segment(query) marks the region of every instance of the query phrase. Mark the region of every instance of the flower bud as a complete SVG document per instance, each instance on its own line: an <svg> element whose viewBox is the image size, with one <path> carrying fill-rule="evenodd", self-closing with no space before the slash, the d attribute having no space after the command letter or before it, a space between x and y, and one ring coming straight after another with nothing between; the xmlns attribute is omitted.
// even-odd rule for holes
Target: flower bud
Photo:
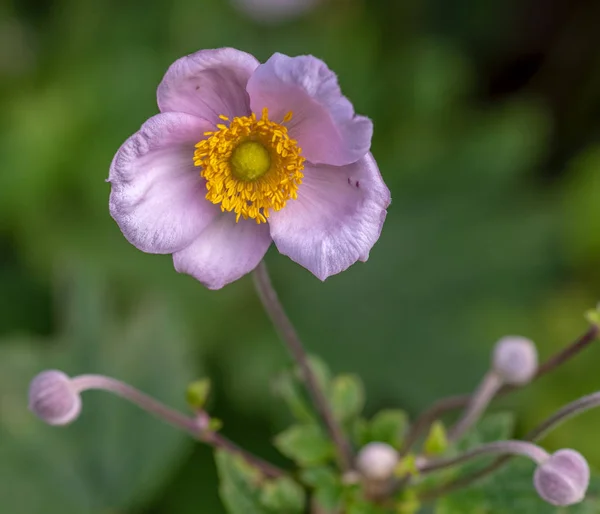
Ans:
<svg viewBox="0 0 600 514"><path fill-rule="evenodd" d="M395 469L399 461L399 457L397 451L389 445L381 442L371 442L361 449L357 457L356 466L358 470L365 478L373 480L379 480L383 481L392 477Z"/></svg>
<svg viewBox="0 0 600 514"><path fill-rule="evenodd" d="M71 379L67 375L60 371L54 370L48 370L37 375L30 384L29 391L29 409L37 416L45 422L51 425L65 425L70 423L77 418L81 410L81 399L79 393L72 385Z"/></svg>
<svg viewBox="0 0 600 514"><path fill-rule="evenodd" d="M538 364L538 357L536 348L533 342L526 338L519 336L508 336L502 338L497 342L493 352L493 369L502 379L505 383L515 385L522 385L530 381L536 373Z"/></svg>
<svg viewBox="0 0 600 514"><path fill-rule="evenodd" d="M559 506L568 506L582 501L584 497L589 484L590 474L588 463L580 453L569 449L564 449L556 452L545 462L537 467L534 476L534 485L539 495L548 503Z"/></svg>

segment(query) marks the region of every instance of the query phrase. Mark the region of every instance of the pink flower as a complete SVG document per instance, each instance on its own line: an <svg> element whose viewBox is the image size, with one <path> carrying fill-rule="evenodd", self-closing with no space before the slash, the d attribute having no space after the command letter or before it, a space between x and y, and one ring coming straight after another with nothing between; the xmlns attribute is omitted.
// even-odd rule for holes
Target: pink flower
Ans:
<svg viewBox="0 0 600 514"><path fill-rule="evenodd" d="M311 56L290 57L277 53L262 65L252 55L233 49L203 50L175 61L168 70L156 92L161 113L152 117L120 147L112 162L108 180L111 184L110 211L128 241L145 253L172 254L176 271L192 275L210 289L218 289L256 268L273 240L278 250L323 280L346 269L358 260L365 261L380 234L391 197L370 151L372 124L368 118L356 116L350 102L341 93L335 74L321 61Z"/></svg>
<svg viewBox="0 0 600 514"><path fill-rule="evenodd" d="M268 23L277 23L297 17L314 8L322 0L233 0L234 5L248 16L259 22Z"/></svg>

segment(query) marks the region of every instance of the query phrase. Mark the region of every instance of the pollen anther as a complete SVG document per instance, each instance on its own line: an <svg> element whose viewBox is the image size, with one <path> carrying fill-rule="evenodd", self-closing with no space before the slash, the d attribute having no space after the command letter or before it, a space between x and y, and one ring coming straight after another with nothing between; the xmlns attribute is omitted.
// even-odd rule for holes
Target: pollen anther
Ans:
<svg viewBox="0 0 600 514"><path fill-rule="evenodd" d="M268 111L265 107L259 120L254 113L249 116L232 118L228 126L219 123L216 131L204 133L208 138L197 143L194 155L194 165L201 167L201 176L206 179L206 198L214 204L220 205L222 211L232 211L236 213L236 220L252 218L258 223L266 222L271 210L277 211L283 208L289 199L297 199L297 190L302 181L305 160L296 141L289 137L287 126L268 119ZM293 113L289 112L283 117L283 123L290 121ZM228 122L228 118L222 114L219 119Z"/></svg>

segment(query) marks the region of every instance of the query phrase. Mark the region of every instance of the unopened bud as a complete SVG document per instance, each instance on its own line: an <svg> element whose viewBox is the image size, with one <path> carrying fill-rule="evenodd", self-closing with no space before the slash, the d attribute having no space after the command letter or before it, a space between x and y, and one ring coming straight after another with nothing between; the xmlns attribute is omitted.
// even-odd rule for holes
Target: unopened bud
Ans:
<svg viewBox="0 0 600 514"><path fill-rule="evenodd" d="M538 365L538 357L536 348L533 342L526 338L519 336L507 336L499 340L496 345L493 352L493 369L502 379L505 383L515 385L523 385L530 381L536 373Z"/></svg>
<svg viewBox="0 0 600 514"><path fill-rule="evenodd" d="M590 470L587 462L581 454L573 450L565 449L556 452L545 462L538 466L534 475L534 484L538 493L546 502L558 506L568 506L582 501L588 488L590 476Z"/></svg>
<svg viewBox="0 0 600 514"><path fill-rule="evenodd" d="M54 370L48 370L37 375L30 384L29 391L29 409L37 416L45 422L51 425L65 425L75 420L78 416L81 410L81 399L79 393L73 386L71 380L67 375L60 371Z"/></svg>
<svg viewBox="0 0 600 514"><path fill-rule="evenodd" d="M371 442L361 449L357 457L356 465L358 470L365 478L380 481L387 480L393 476L399 461L399 457L397 452L394 448L387 444L379 442Z"/></svg>

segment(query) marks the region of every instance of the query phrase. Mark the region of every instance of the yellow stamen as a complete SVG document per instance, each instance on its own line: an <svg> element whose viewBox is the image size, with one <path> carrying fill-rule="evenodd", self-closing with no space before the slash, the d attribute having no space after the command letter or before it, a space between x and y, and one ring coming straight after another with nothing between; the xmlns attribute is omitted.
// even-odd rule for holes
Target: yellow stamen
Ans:
<svg viewBox="0 0 600 514"><path fill-rule="evenodd" d="M304 160L296 141L289 138L287 126L269 120L267 107L259 120L254 113L249 116L233 118L228 125L217 124L218 131L204 133L207 138L197 143L194 155L194 165L202 167L201 174L206 180L207 200L220 205L222 211L236 212L236 223L241 218L252 218L258 223L266 222L271 210L277 211L283 208L288 200L297 198L297 190L303 179ZM292 111L285 115L283 122L291 121ZM219 118L224 121L230 120L222 114Z"/></svg>

